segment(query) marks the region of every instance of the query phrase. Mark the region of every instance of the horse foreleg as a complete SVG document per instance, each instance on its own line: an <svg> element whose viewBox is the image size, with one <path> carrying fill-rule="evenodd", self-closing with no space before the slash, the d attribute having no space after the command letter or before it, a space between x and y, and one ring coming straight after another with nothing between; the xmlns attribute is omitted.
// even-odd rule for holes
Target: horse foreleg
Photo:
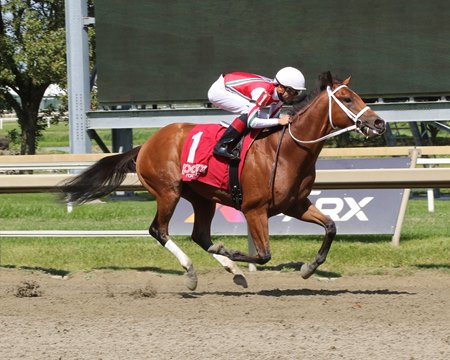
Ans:
<svg viewBox="0 0 450 360"><path fill-rule="evenodd" d="M239 261L251 263L264 264L268 262L271 258L268 231L268 220L267 215L263 210L248 212L245 214L247 221L249 231L254 243L257 252L256 256L252 256L241 252L242 251L226 249L222 244L217 244L208 249L208 251L215 254L222 255L234 261Z"/></svg>
<svg viewBox="0 0 450 360"><path fill-rule="evenodd" d="M243 287L245 288L249 287L245 276L241 269L236 265L234 261L225 256L217 254L212 254L213 257L223 266L225 270L233 274L233 280L235 284Z"/></svg>
<svg viewBox="0 0 450 360"><path fill-rule="evenodd" d="M191 203L195 212L193 231L191 236L194 242L196 243L206 251L208 251L213 245L211 238L211 223L215 213L215 202L204 198L194 193L188 193L184 195ZM234 283L245 288L248 287L247 281L241 269L230 259L222 255L216 254L211 254L224 268L227 271L234 275L233 278Z"/></svg>
<svg viewBox="0 0 450 360"><path fill-rule="evenodd" d="M284 213L287 215L296 218L300 220L321 225L325 230L325 235L321 246L314 260L310 263L304 263L301 268L300 273L303 279L307 279L312 275L321 264L325 262L333 240L336 234L336 227L334 221L329 217L325 215L313 204L309 201L301 208L292 209Z"/></svg>

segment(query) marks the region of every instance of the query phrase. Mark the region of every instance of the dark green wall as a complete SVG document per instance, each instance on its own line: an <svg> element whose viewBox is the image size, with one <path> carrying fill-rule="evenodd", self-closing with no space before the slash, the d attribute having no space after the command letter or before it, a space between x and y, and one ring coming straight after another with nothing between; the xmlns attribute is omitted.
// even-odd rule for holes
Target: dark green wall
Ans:
<svg viewBox="0 0 450 360"><path fill-rule="evenodd" d="M450 94L450 2L446 0L376 0L297 0L276 1L260 0L221 1L151 0L95 0L99 99L103 103L148 103L164 101L204 101L210 84L224 71L249 71L272 77L278 69L288 65L298 67L306 76L308 88L314 87L319 72L330 70L342 78L352 75L352 88L366 97L443 94Z"/></svg>

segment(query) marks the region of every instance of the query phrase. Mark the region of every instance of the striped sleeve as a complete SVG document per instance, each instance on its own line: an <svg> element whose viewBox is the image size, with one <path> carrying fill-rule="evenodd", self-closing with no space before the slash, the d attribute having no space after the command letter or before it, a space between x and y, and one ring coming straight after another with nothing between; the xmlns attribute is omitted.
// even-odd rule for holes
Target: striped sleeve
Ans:
<svg viewBox="0 0 450 360"><path fill-rule="evenodd" d="M259 105L255 104L254 105L250 110L248 114L248 118L247 123L249 127L252 127L252 122L253 124L254 120L258 118L261 108Z"/></svg>
<svg viewBox="0 0 450 360"><path fill-rule="evenodd" d="M247 123L248 127L253 128L261 128L270 127L278 125L278 120L277 116L279 115L281 108L283 104L282 103L278 106L274 106L274 104L271 104L270 109L269 118L264 117L260 118L260 113L261 109L271 103L272 99L271 95L264 89L258 89L251 94L254 99L254 106L250 110L248 114L248 118Z"/></svg>
<svg viewBox="0 0 450 360"><path fill-rule="evenodd" d="M263 119L256 117L255 118L249 119L248 122L248 127L251 128L265 128L275 126L279 124L279 119L277 118L273 118Z"/></svg>

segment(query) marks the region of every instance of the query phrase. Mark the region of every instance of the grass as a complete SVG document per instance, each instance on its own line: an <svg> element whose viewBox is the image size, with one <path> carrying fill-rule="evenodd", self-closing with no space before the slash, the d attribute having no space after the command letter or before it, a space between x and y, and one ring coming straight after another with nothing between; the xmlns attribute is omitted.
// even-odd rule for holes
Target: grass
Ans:
<svg viewBox="0 0 450 360"><path fill-rule="evenodd" d="M402 233L401 247L391 246L391 235L338 235L333 245L326 263L320 269L323 275L332 276L406 272L424 268L450 272L450 244L448 222L450 211L450 201L440 200L436 202L435 213L428 213L425 200L410 200ZM0 238L0 265L6 267L45 269L50 272L63 273L96 269L146 269L164 272L182 273L181 267L175 259L151 237L119 238L11 238ZM154 201L142 194L138 198L149 201L113 201L76 207L73 213L68 214L64 205L57 202L53 194L1 194L2 205L0 209L0 230L77 229L147 229L155 209ZM322 236L271 236L272 260L260 269L279 269L290 272L292 263L312 260L321 245ZM219 267L218 263L187 237L177 236L176 241L192 259L198 270L205 271ZM245 237L216 237L214 241L223 241L227 247L247 251L247 241Z"/></svg>
<svg viewBox="0 0 450 360"><path fill-rule="evenodd" d="M154 212L154 201L109 201L98 204L90 204L74 207L73 212L69 214L64 204L60 202L57 195L53 194L1 194L2 204L0 208L0 229L29 230L44 230L48 229L61 230L103 230L107 229L112 230L146 229ZM148 199L148 195L140 195L138 199Z"/></svg>

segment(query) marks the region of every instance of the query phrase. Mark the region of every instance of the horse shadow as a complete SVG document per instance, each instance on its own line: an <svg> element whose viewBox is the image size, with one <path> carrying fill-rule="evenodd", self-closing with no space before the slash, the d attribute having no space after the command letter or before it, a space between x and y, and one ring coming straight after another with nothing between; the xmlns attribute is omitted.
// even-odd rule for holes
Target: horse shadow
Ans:
<svg viewBox="0 0 450 360"><path fill-rule="evenodd" d="M277 265L271 266L256 266L257 271L300 271L302 266L305 263L301 262L290 262L288 263L282 263ZM333 278L337 278L341 277L341 274L334 272L324 271L319 269L315 271L315 275L322 277Z"/></svg>
<svg viewBox="0 0 450 360"><path fill-rule="evenodd" d="M93 269L96 270L105 270L124 271L129 270L141 272L150 272L162 274L175 275L180 275L180 276L185 274L185 271L182 270L166 269L158 267L130 267L110 266L106 266L104 267L100 267Z"/></svg>
<svg viewBox="0 0 450 360"><path fill-rule="evenodd" d="M255 291L256 292L248 291L211 291L179 293L182 298L199 298L205 296L217 295L227 297L239 297L253 295L277 298L278 297L299 297L322 296L334 297L345 294L358 295L374 295L378 296L380 295L387 296L410 295L408 296L417 295L415 293L404 291L396 291L387 289L367 290L359 290L337 289L330 290L326 289L310 289L306 288L298 289L280 289L276 289Z"/></svg>
<svg viewBox="0 0 450 360"><path fill-rule="evenodd" d="M398 291L386 289L369 290L327 289L310 289L306 288L298 289L283 289L275 288L277 289L254 291L212 291L179 293L180 296L184 298L197 298L209 295L218 295L226 297L237 297L253 295L272 297L297 296L299 297L320 296L328 296L332 297L346 294L359 295L381 295L386 296L409 295L415 295L415 293L404 291ZM287 263L284 263L273 266L256 266L257 270L262 271L300 271L303 262L291 262ZM342 275L338 273L318 270L314 273L319 277L332 278L338 278Z"/></svg>
<svg viewBox="0 0 450 360"><path fill-rule="evenodd" d="M450 269L450 264L443 264L437 263L439 264L419 264L413 265L417 268L422 269Z"/></svg>
<svg viewBox="0 0 450 360"><path fill-rule="evenodd" d="M142 272L151 272L163 274L176 275L182 275L186 272L179 270L164 269L157 267L131 267L109 266L104 267L99 267L91 269L93 270L108 270L121 271L132 270ZM53 276L58 276L63 277L67 276L72 272L67 270L61 269L49 268L37 266L27 266L5 265L1 265L0 268L18 269L22 270L33 271L37 271Z"/></svg>

